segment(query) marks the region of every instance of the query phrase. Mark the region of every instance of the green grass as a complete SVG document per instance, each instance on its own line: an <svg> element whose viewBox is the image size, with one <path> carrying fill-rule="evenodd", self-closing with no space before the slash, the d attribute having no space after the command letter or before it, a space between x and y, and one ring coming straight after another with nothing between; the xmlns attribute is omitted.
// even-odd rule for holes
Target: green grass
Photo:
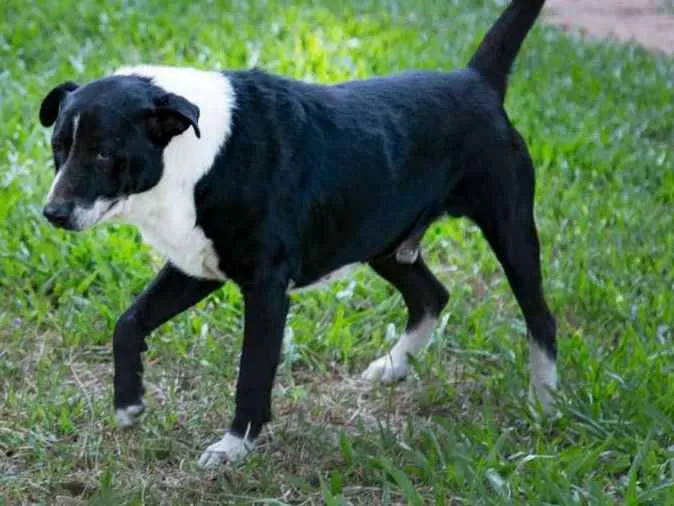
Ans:
<svg viewBox="0 0 674 506"><path fill-rule="evenodd" d="M200 306L163 327L151 337L146 380L150 410L141 428L116 431L111 414L111 332L115 320L161 265L130 227L110 226L72 236L47 226L39 213L52 173L47 133L36 120L40 99L54 85L69 78L85 82L121 65L141 61L236 69L254 64L294 77L329 82L414 68L450 69L463 64L499 11L495 3L478 1L262 1L166 2L158 0L55 2L4 0L0 24L0 504L87 502L101 504L295 503L300 504L674 504L674 60L615 43L589 43L551 28L535 28L518 59L506 107L529 143L538 171L537 211L548 300L559 320L561 392L558 419L536 422L525 407L528 374L524 323L498 264L475 227L464 221L440 222L425 238L427 258L452 295L431 347L416 360L414 377L394 388L365 388L352 379L388 346L387 324L401 329L406 318L401 298L367 269L358 270L352 292L345 281L326 291L294 297L288 340L275 391L275 417L258 452L241 466L202 474L193 465L201 450L221 435L232 412L236 362L240 344L243 305L237 288L229 285Z"/></svg>

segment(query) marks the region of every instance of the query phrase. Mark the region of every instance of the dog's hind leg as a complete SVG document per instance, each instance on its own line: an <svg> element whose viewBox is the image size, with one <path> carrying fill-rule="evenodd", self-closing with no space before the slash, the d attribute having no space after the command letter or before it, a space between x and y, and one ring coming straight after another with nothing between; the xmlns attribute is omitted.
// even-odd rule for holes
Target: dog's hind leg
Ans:
<svg viewBox="0 0 674 506"><path fill-rule="evenodd" d="M535 403L536 398L546 411L550 409L553 401L551 391L555 390L557 385L556 354L556 322L548 308L544 298L539 257L539 244L532 215L526 219L512 224L506 229L490 220L478 224L494 250L504 270L525 318L529 332L530 368L531 377L530 400Z"/></svg>
<svg viewBox="0 0 674 506"><path fill-rule="evenodd" d="M373 260L370 264L375 271L400 291L408 309L408 319L405 332L389 352L371 363L361 376L368 381L390 383L404 378L408 371L408 354L414 354L426 346L430 339L433 328L438 316L448 301L448 292L427 267L419 253L413 263L401 263L393 257L389 257Z"/></svg>
<svg viewBox="0 0 674 506"><path fill-rule="evenodd" d="M539 245L533 210L534 200L534 168L521 138L515 133L516 138L515 149L509 148L507 153L493 157L498 166L498 170L491 170L488 178L482 176L472 188L481 187L477 192L479 205L474 206L469 215L481 229L503 268L526 321L529 337L531 384L529 395L533 405L538 401L547 412L551 409L553 401L552 391L557 387L556 352L556 321L547 306L543 292Z"/></svg>

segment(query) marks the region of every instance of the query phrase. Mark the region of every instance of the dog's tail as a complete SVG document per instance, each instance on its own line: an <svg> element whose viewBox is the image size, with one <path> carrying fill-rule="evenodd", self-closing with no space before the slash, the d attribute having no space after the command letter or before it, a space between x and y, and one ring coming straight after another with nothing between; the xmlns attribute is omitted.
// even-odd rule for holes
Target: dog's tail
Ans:
<svg viewBox="0 0 674 506"><path fill-rule="evenodd" d="M513 62L523 42L538 16L543 6L545 0L512 0L510 4L486 34L477 50L469 62L468 66L478 72L499 94L503 101L505 98L508 77Z"/></svg>

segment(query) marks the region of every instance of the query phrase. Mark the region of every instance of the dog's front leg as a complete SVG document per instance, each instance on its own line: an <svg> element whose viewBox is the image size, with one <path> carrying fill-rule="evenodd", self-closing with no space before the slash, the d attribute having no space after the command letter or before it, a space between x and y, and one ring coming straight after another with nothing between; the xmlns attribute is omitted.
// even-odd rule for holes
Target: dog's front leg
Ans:
<svg viewBox="0 0 674 506"><path fill-rule="evenodd" d="M233 462L243 459L253 449L255 440L265 424L271 417L271 392L280 357L283 334L289 303L287 293L287 280L277 279L263 282L243 290L245 307L245 322L243 346L236 391L236 411L230 429L221 440L209 446L198 461L201 468L212 468L226 461Z"/></svg>
<svg viewBox="0 0 674 506"><path fill-rule="evenodd" d="M189 308L221 286L222 282L194 278L185 274L170 264L167 264L127 311L118 319L113 336L114 376L114 401L115 415L119 425L125 427L137 422L144 409L142 378L143 369L141 353L147 349L145 339L148 334L177 314Z"/></svg>

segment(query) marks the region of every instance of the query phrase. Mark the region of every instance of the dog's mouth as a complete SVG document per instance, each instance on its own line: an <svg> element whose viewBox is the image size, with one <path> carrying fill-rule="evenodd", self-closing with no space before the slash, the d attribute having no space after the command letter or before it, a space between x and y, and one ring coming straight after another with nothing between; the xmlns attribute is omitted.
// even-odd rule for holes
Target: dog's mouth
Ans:
<svg viewBox="0 0 674 506"><path fill-rule="evenodd" d="M96 201L93 205L86 207L77 207L75 208L69 221L69 229L81 231L92 227L102 222L113 219L119 212L119 206L122 201L121 197L107 201L107 199Z"/></svg>
<svg viewBox="0 0 674 506"><path fill-rule="evenodd" d="M112 210L115 206L120 203L121 199L113 199L109 204L105 210L102 215L102 218L107 216Z"/></svg>
<svg viewBox="0 0 674 506"><path fill-rule="evenodd" d="M116 217L122 212L122 206L124 199L123 197L119 197L110 200L105 203L102 209L98 220L96 221L100 222L114 219Z"/></svg>

